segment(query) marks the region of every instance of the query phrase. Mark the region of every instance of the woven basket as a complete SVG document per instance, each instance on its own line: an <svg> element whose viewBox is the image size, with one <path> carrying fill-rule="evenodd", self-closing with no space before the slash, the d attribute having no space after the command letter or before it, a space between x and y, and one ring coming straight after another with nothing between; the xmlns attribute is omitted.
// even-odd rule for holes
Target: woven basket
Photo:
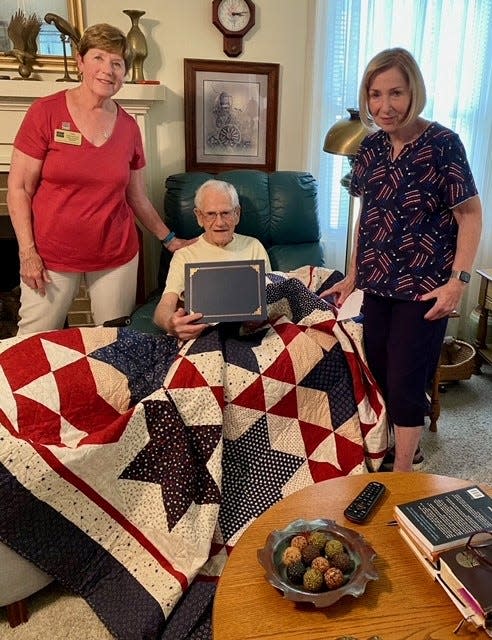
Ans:
<svg viewBox="0 0 492 640"><path fill-rule="evenodd" d="M473 346L466 342L453 338L446 338L442 346L439 370L439 377L440 381L449 381L469 379L473 373L475 368L475 360L476 352Z"/></svg>

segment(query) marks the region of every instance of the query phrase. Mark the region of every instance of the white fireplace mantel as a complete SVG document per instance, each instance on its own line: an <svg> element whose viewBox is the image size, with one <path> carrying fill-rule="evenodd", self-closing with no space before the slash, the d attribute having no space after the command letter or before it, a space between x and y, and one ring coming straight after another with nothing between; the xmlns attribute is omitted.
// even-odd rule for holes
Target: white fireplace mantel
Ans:
<svg viewBox="0 0 492 640"><path fill-rule="evenodd" d="M75 87L75 83L50 81L12 80L0 80L0 171L9 171L13 140L25 114L31 103L37 98L49 95L61 90ZM115 96L115 100L131 115L135 118L142 134L142 139L145 147L147 142L146 123L146 116L152 105L165 100L165 86L160 85L134 84L126 83Z"/></svg>

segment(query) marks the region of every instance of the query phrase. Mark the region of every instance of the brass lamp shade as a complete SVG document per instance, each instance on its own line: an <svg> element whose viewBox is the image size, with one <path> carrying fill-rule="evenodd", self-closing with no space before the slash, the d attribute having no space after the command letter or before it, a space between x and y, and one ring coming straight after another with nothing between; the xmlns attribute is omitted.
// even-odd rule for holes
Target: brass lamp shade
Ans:
<svg viewBox="0 0 492 640"><path fill-rule="evenodd" d="M368 133L368 131L361 122L358 109L351 109L347 109L349 117L338 121L331 127L326 135L323 147L323 150L328 153L344 156L354 156L356 153L362 141Z"/></svg>

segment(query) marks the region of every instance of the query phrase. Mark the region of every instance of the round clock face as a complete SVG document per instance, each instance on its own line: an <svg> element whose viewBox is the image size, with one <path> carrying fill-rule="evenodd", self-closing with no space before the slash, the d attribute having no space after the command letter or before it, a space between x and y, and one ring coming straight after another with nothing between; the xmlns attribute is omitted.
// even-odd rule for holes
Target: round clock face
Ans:
<svg viewBox="0 0 492 640"><path fill-rule="evenodd" d="M251 15L250 9L247 3L243 0L222 0L218 8L218 17L223 27L229 31L234 32L241 31L249 22Z"/></svg>

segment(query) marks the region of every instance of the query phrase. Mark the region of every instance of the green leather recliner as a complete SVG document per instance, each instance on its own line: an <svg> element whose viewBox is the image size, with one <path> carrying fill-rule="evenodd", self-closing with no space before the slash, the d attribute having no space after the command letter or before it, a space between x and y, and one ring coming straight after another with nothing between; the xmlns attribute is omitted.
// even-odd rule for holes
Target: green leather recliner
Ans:
<svg viewBox="0 0 492 640"><path fill-rule="evenodd" d="M197 237L202 231L198 225L193 211L195 192L202 183L211 178L216 178L232 183L238 192L241 208L240 222L236 228L237 232L258 238L267 250L270 258L272 269L276 271L289 271L305 265L325 266L321 244L318 211L317 181L308 172L286 171L266 172L243 169L237 169L216 174L189 172L172 175L167 178L164 202L165 222L180 238ZM159 271L159 288L144 305L138 308L132 316L132 327L147 332L158 332L152 321L153 313L165 284L171 253L162 250Z"/></svg>

